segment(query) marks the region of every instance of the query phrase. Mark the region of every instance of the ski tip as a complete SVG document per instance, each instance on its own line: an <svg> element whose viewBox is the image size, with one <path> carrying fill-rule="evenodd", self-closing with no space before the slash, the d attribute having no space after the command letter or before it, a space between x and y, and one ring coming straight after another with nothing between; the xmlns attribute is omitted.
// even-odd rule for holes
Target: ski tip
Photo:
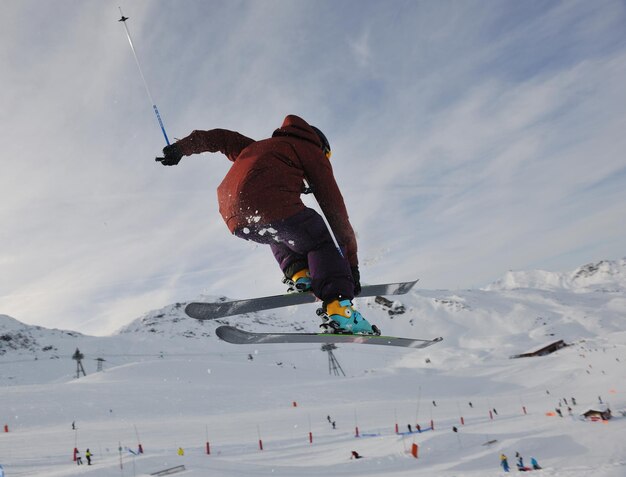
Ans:
<svg viewBox="0 0 626 477"><path fill-rule="evenodd" d="M220 339L225 340L225 336L226 337L233 334L234 333L243 334L247 333L244 331L229 325L222 325L218 327L217 327L215 331L216 334Z"/></svg>

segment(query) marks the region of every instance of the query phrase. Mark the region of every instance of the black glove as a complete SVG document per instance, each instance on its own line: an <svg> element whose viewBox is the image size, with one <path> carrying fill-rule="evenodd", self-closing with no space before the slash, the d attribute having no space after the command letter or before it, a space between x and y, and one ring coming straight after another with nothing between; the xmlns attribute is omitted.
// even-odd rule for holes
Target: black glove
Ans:
<svg viewBox="0 0 626 477"><path fill-rule="evenodd" d="M357 296L361 293L360 274L358 266L353 266L352 268L351 266L351 271L354 283L354 292L355 296Z"/></svg>
<svg viewBox="0 0 626 477"><path fill-rule="evenodd" d="M179 148L176 144L172 144L167 146L163 148L164 157L157 157L155 160L162 163L162 165L169 166L177 165L180 161L183 155Z"/></svg>

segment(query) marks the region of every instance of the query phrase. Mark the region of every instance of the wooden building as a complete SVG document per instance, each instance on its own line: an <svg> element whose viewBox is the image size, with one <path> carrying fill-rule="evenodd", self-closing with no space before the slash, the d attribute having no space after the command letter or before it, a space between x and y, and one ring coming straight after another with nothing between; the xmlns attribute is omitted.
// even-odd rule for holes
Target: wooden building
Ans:
<svg viewBox="0 0 626 477"><path fill-rule="evenodd" d="M511 356L511 358L533 357L540 356L544 356L552 353L564 347L569 346L562 340L558 340L542 347L536 350L521 354Z"/></svg>
<svg viewBox="0 0 626 477"><path fill-rule="evenodd" d="M612 416L611 410L609 409L607 405L599 405L589 409L580 415L586 419L594 421L605 420L603 421L609 420Z"/></svg>

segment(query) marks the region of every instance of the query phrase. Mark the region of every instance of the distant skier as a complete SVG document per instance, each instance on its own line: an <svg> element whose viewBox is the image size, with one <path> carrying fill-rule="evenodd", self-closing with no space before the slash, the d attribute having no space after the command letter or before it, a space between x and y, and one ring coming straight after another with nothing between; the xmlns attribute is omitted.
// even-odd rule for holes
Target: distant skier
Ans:
<svg viewBox="0 0 626 477"><path fill-rule="evenodd" d="M501 454L500 457L500 464L505 472L509 472L509 466L507 457L505 454Z"/></svg>
<svg viewBox="0 0 626 477"><path fill-rule="evenodd" d="M87 458L88 465L92 465L91 462L92 454L89 449L90 448L87 448L85 454L86 460Z"/></svg>
<svg viewBox="0 0 626 477"><path fill-rule="evenodd" d="M412 424L408 424L407 426L408 428L408 432L411 433L413 432L411 425Z"/></svg>
<svg viewBox="0 0 626 477"><path fill-rule="evenodd" d="M77 448L75 451L75 458L77 465L81 465L83 464L82 459L80 455L80 453Z"/></svg>
<svg viewBox="0 0 626 477"><path fill-rule="evenodd" d="M531 465L534 470L538 470L542 469L541 465L540 467L537 461L534 457L531 457Z"/></svg>
<svg viewBox="0 0 626 477"><path fill-rule="evenodd" d="M528 471L533 470L530 468L525 466L523 461L523 457L518 453L516 454L517 458L517 461L516 466L517 464L518 471Z"/></svg>
<svg viewBox="0 0 626 477"><path fill-rule="evenodd" d="M352 451L351 454L351 459L359 459L363 457L356 451Z"/></svg>
<svg viewBox="0 0 626 477"><path fill-rule="evenodd" d="M156 159L166 166L178 165L182 157L205 152L222 152L234 163L218 188L218 199L220 212L231 233L246 240L269 245L285 276L285 280L297 291L312 291L323 303L325 322L321 325L326 331L368 334L380 334L378 328L372 325L353 307L352 300L361 290L357 253L357 242L342 195L337 185L329 159L331 154L329 142L321 131L295 115L288 115L280 128L274 131L271 138L255 141L236 132L223 129L196 130L186 137L163 149L164 157ZM341 248L341 253L336 249L331 235L322 217L312 209L306 207L301 199L305 179L309 184Z"/></svg>
<svg viewBox="0 0 626 477"><path fill-rule="evenodd" d="M421 426L418 424L417 423L415 427L418 433L421 433Z"/></svg>

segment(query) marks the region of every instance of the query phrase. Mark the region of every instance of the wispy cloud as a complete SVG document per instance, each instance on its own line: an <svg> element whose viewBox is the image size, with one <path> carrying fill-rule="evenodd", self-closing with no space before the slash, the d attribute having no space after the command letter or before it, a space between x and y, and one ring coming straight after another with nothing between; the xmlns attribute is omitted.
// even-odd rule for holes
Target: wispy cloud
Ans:
<svg viewBox="0 0 626 477"><path fill-rule="evenodd" d="M139 1L122 3L142 64L170 137L182 137L194 129L229 128L258 139L269 136L287 113L299 114L326 131L334 148L333 165L359 237L364 281L372 282L421 276L424 288L482 286L512 268L572 268L587 261L625 256L626 147L626 55L625 10L623 2L491 2L483 9L464 2L284 1L205 2L192 0L180 5ZM231 164L223 157L209 154L185 159L177 168L163 168L152 161L164 143L112 3L6 1L0 27L0 93L4 171L0 176L0 311L27 322L97 333L110 332L146 310L206 293L245 296L279 292L281 276L266 248L232 238L218 216L215 189Z"/></svg>

